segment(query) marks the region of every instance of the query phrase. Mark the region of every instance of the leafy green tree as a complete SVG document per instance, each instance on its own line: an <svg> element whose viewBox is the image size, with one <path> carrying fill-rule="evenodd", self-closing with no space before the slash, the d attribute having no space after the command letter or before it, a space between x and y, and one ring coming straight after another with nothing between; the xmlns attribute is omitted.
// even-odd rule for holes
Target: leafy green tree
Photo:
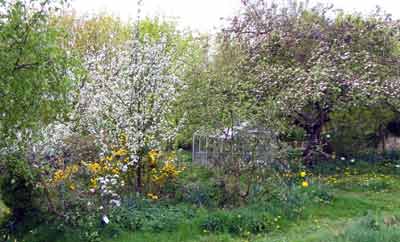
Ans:
<svg viewBox="0 0 400 242"><path fill-rule="evenodd" d="M0 67L0 135L1 139L0 147L4 148L8 140L15 140L16 135L26 130L34 129L42 123L47 123L54 119L61 118L68 109L68 92L74 81L77 78L74 59L59 42L67 36L62 30L55 28L49 24L50 16L62 6L63 1L35 1L0 1L0 8L3 12L0 16L0 56L1 60Z"/></svg>
<svg viewBox="0 0 400 242"><path fill-rule="evenodd" d="M27 217L33 211L34 189L32 179L34 175L24 152L27 144L35 135L39 128L56 120L61 120L65 119L70 107L70 91L75 82L80 76L80 66L73 54L63 45L64 39L68 39L68 35L63 30L52 25L51 20L53 15L57 15L65 1L48 0L44 1L35 0L17 1L0 1L0 64L0 142L1 190L4 201L12 210L13 219L17 222Z"/></svg>

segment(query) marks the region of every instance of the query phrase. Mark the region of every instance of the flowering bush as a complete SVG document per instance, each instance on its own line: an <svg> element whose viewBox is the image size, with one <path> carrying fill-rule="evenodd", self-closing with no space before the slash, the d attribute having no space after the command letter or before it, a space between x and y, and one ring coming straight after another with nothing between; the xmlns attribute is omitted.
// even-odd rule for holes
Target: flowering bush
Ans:
<svg viewBox="0 0 400 242"><path fill-rule="evenodd" d="M120 206L123 197L133 191L131 176L135 175L136 165L130 160L130 156L126 146L126 137L123 133L120 137L118 146L114 146L110 152L105 153L105 156L95 161L83 161L67 163L62 156L52 157L51 166L39 166L43 163L33 163L42 178L37 182L36 187L44 190L46 194L47 203L54 213L58 214L69 220L74 220L76 214L74 213L83 211L68 210L67 208L77 208L92 213L106 214L111 208ZM184 169L175 165L175 155L170 153L163 153L156 150L150 150L143 160L147 161L143 174L147 179L144 185L145 193L150 200L157 200L163 195L167 196L168 194L165 189L175 183L179 175Z"/></svg>
<svg viewBox="0 0 400 242"><path fill-rule="evenodd" d="M180 168L175 164L176 160L175 153L164 154L164 159L162 159L163 155L155 150L151 150L148 154L148 162L147 169L149 172L148 197L153 200L157 200L160 195L168 193L167 189L174 185L181 172L185 171L185 167ZM172 192L176 192L174 188Z"/></svg>

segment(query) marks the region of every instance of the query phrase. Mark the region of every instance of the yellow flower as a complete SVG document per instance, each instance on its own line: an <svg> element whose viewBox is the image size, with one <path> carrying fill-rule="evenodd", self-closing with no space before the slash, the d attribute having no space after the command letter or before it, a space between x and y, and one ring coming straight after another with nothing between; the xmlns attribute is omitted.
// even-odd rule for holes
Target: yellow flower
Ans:
<svg viewBox="0 0 400 242"><path fill-rule="evenodd" d="M101 169L101 167L99 163L93 162L95 163L92 163L88 165L87 166L89 170L93 173L96 173L100 171Z"/></svg>
<svg viewBox="0 0 400 242"><path fill-rule="evenodd" d="M307 176L306 175L306 173L307 172L304 171L300 172L300 176L303 177Z"/></svg>
<svg viewBox="0 0 400 242"><path fill-rule="evenodd" d="M122 146L126 145L127 141L127 135L125 133L121 133L119 136L119 141L120 145L124 145Z"/></svg>
<svg viewBox="0 0 400 242"><path fill-rule="evenodd" d="M58 170L54 173L53 177L53 181L56 183L57 183L65 179L66 177L63 170Z"/></svg>
<svg viewBox="0 0 400 242"><path fill-rule="evenodd" d="M148 154L149 160L149 162L151 166L155 166L156 165L159 154L160 153L156 150L150 150Z"/></svg>
<svg viewBox="0 0 400 242"><path fill-rule="evenodd" d="M158 200L158 196L154 194L150 193L147 194L148 198L149 198L153 200Z"/></svg>
<svg viewBox="0 0 400 242"><path fill-rule="evenodd" d="M95 178L91 178L90 181L90 187L92 188L96 188L97 186L97 179Z"/></svg>
<svg viewBox="0 0 400 242"><path fill-rule="evenodd" d="M126 153L128 153L126 149L121 148L115 151L113 151L113 155L116 156L124 156L128 154Z"/></svg>
<svg viewBox="0 0 400 242"><path fill-rule="evenodd" d="M309 185L310 184L306 181L303 181L302 183L302 187L307 188Z"/></svg>
<svg viewBox="0 0 400 242"><path fill-rule="evenodd" d="M71 166L70 169L71 173L77 173L79 170L79 165L75 164Z"/></svg>
<svg viewBox="0 0 400 242"><path fill-rule="evenodd" d="M72 190L75 190L76 189L75 184L71 183L73 184L70 184L69 188Z"/></svg>

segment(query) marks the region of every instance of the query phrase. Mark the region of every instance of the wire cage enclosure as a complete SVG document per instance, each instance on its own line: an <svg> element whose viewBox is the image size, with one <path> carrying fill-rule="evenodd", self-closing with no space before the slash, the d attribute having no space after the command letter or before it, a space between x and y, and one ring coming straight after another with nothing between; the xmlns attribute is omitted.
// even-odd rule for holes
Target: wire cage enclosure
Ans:
<svg viewBox="0 0 400 242"><path fill-rule="evenodd" d="M267 164L273 162L275 152L277 148L276 144L276 136L271 130L258 126L254 126L247 123L243 123L229 128L225 128L220 130L200 129L193 134L192 147L192 161L197 164L212 166L221 166L233 160L247 163L262 164Z"/></svg>

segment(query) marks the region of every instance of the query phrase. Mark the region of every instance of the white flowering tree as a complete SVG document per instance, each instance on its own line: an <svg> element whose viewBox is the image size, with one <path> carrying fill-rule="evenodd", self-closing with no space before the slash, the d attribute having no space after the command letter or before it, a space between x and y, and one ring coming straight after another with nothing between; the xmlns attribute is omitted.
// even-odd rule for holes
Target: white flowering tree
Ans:
<svg viewBox="0 0 400 242"><path fill-rule="evenodd" d="M390 104L398 107L400 80L399 24L388 17L379 13L366 17L341 13L332 18L330 9L322 6L318 6L312 9L307 9L305 5L298 5L294 2L286 7L282 7L257 0L243 0L244 10L243 14L233 19L231 27L225 31L235 38L247 52L247 65L243 68L256 76L257 87L255 91L266 100L270 100L280 111L280 119L285 118L291 123L303 129L306 135L306 143L304 153L304 159L310 163L318 156L328 157L322 148L323 140L321 136L324 127L329 120L332 112L351 106L366 105L373 103L379 103Z"/></svg>
<svg viewBox="0 0 400 242"><path fill-rule="evenodd" d="M120 48L115 48L112 55L106 55L106 50L91 54L88 58L90 81L80 91L80 100L78 109L81 114L81 122L90 132L96 136L98 144L102 147L103 155L107 153L112 145L118 145L119 139L121 135L125 136L126 146L130 156L130 162L126 165L136 169L136 190L140 193L142 182L142 157L148 149L158 147L162 142L173 138L175 131L168 121L167 116L170 111L171 106L177 95L176 89L180 82L178 78L172 72L172 62L166 51L166 41L139 41L135 39Z"/></svg>
<svg viewBox="0 0 400 242"><path fill-rule="evenodd" d="M135 36L132 40L100 44L94 49L88 49L82 58L86 68L85 78L79 83L74 83L74 90L68 94L69 105L73 107L67 118L47 124L41 122L41 128L34 132L21 133L19 140L27 140L27 157L31 168L36 175L35 187L41 189L49 211L67 219L71 211L66 208L81 207L86 211L96 211L106 214L108 207L119 206L122 193L126 192L127 184L134 184L137 192L142 192L143 177L148 166L143 163L150 149L159 149L163 144L168 143L174 138L178 129L175 118L171 115L178 93L184 86L175 74L178 61L170 56L174 54L169 41L162 38L155 40ZM73 160L72 156L80 157L81 147L79 142L88 142L93 151L98 151L92 144L93 139L100 150L99 157L90 156L95 160ZM78 150L71 150L70 140L78 143ZM75 156L69 152L80 153ZM168 119L172 116L173 122Z"/></svg>

